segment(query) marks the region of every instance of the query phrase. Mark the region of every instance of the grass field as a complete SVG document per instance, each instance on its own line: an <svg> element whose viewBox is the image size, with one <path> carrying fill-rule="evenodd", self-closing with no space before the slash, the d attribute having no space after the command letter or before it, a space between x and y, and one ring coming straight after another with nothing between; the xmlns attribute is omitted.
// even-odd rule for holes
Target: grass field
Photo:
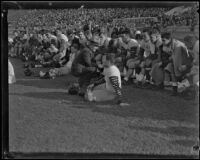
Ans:
<svg viewBox="0 0 200 160"><path fill-rule="evenodd" d="M9 85L9 144L11 152L70 152L93 153L122 153L145 154L159 154L166 155L170 154L193 155L198 155L192 150L192 146L198 143L199 139L199 106L197 102L185 100L180 97L174 97L170 96L169 91L155 91L139 89L132 86L123 86L123 93L127 102L131 104L129 107L120 107L112 103L92 103L86 102L78 96L74 96L68 95L66 89L68 84L77 79L70 75L57 78L53 80L42 80L37 77L25 77L23 73L23 63L17 59L11 59L12 64L14 65L17 83ZM44 70L37 68L33 71Z"/></svg>

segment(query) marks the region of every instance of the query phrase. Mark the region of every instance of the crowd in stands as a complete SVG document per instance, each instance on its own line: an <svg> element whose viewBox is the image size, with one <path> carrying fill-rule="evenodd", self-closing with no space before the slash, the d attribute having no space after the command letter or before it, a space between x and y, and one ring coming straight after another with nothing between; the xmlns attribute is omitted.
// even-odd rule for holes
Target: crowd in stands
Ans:
<svg viewBox="0 0 200 160"><path fill-rule="evenodd" d="M58 9L44 10L46 9L38 10L34 10L26 11L25 15L17 18L11 17L9 21L16 21L18 27L23 26L53 26L57 25L70 28L76 26L82 26L92 21L92 25L106 26L112 25L113 19L123 18L144 17L157 17L159 22L162 27L176 25L183 26L181 25L191 26L195 26L198 22L196 13L196 9L194 7L180 15L166 15L165 13L173 8L100 8L86 9L88 8L70 9Z"/></svg>
<svg viewBox="0 0 200 160"><path fill-rule="evenodd" d="M197 25L199 20L198 20L197 9L194 7L192 7L192 8L185 12L181 14L177 15L176 14L168 15L164 14L161 16L159 18L162 23L163 28L164 27L169 26L175 26L173 25L180 26L193 26Z"/></svg>

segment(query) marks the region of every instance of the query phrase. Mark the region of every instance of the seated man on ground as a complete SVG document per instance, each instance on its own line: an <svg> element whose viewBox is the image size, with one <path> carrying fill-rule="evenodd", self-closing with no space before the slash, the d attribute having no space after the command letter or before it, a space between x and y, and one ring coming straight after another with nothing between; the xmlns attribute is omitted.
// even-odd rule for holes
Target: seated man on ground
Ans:
<svg viewBox="0 0 200 160"><path fill-rule="evenodd" d="M123 48L124 49L125 49L127 53L126 54L125 62L124 66L125 64L125 70L126 68L127 72L124 76L124 81L127 82L129 81L129 77L130 79L132 74L133 76L133 70L138 63L139 63L138 54L140 49L139 44L137 41L138 40L132 39L130 37L130 31L129 29L124 31L123 31L121 36L122 40L121 38L120 44Z"/></svg>
<svg viewBox="0 0 200 160"><path fill-rule="evenodd" d="M154 65L153 66L151 71L150 74L152 78L153 84L154 82L154 87L151 89L155 88L153 89L164 89L164 83L167 87L169 84L169 82L165 80L165 75L167 80L167 78L169 73L167 70L167 68L171 65L172 61L172 54L170 50L168 50L163 44L159 47L158 56L158 57ZM171 77L170 78L171 80Z"/></svg>
<svg viewBox="0 0 200 160"><path fill-rule="evenodd" d="M152 79L152 81L151 81L153 85L150 87L153 87L155 89L159 89L163 88L163 73L164 73L162 68L166 65L164 65L163 66L159 63L162 61L164 61L163 57L163 53L165 58L166 58L165 52L160 53L162 52L161 51L162 41L160 31L158 28L153 28L153 29L150 36L151 36L152 43L155 45L155 57L151 57L153 58L152 65L152 67L149 73Z"/></svg>
<svg viewBox="0 0 200 160"><path fill-rule="evenodd" d="M188 53L187 47L181 42L175 39L173 39L171 33L167 32L162 34L163 47L165 50L166 51L171 53L171 56L172 62L168 64L166 68L165 69L165 78L164 82L166 86L167 83L168 85L171 77L172 82L173 92L172 96L173 95L177 95L177 92L178 82L181 82L184 78L187 73L190 72L191 66L192 68L192 63L193 59L190 53L189 51Z"/></svg>
<svg viewBox="0 0 200 160"><path fill-rule="evenodd" d="M152 65L152 62L157 58L157 54L155 48L156 48L155 45L152 40L150 36L151 32L150 30L146 29L144 29L143 34L144 34L144 38L140 45L141 51L140 49L141 53L143 50L143 55L139 65L139 68L137 65L137 67L140 71L139 75L138 73L136 77L136 78L139 84L143 86L144 87L148 86L150 83L150 78L151 78L149 73L151 69ZM137 78L138 77L140 78Z"/></svg>

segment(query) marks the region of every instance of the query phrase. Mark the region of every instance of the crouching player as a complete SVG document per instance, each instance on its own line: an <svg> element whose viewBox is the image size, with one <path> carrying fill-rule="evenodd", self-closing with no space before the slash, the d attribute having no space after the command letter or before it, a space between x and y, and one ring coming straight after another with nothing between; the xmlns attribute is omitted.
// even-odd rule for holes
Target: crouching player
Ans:
<svg viewBox="0 0 200 160"><path fill-rule="evenodd" d="M130 104L124 103L122 101L121 82L121 78L119 69L114 65L115 54L107 54L105 59L103 62L104 69L103 73L104 77L96 81L88 86L92 91L93 97L95 97L95 101L107 101L114 100L116 97L117 99L117 104L119 104L121 106L127 106Z"/></svg>

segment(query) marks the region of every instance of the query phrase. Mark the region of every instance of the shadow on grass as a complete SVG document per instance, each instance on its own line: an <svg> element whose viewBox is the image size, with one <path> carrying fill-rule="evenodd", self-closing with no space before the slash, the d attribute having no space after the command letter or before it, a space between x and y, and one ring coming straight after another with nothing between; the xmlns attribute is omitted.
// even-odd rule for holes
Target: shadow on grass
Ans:
<svg viewBox="0 0 200 160"><path fill-rule="evenodd" d="M168 99L164 99L160 97L155 98L150 96L151 93L146 93L140 92L134 93L135 98L134 99L131 97L127 95L127 100L130 104L130 106L126 107L121 107L115 104L115 102L106 102L92 103L84 101L83 98L75 95L70 95L64 92L29 92L27 93L10 93L10 95L13 95L22 96L40 99L58 100L62 100L65 105L69 104L70 107L76 108L80 109L82 104L87 105L82 108L83 109L88 109L94 111L92 112L97 112L105 114L118 116L123 117L134 117L147 118L159 120L173 120L183 122L190 122L196 124L198 119L197 111L197 107L192 105L189 105L183 101L184 102L178 102L175 100L169 104ZM149 95L149 98L144 99L144 97L148 97Z"/></svg>

